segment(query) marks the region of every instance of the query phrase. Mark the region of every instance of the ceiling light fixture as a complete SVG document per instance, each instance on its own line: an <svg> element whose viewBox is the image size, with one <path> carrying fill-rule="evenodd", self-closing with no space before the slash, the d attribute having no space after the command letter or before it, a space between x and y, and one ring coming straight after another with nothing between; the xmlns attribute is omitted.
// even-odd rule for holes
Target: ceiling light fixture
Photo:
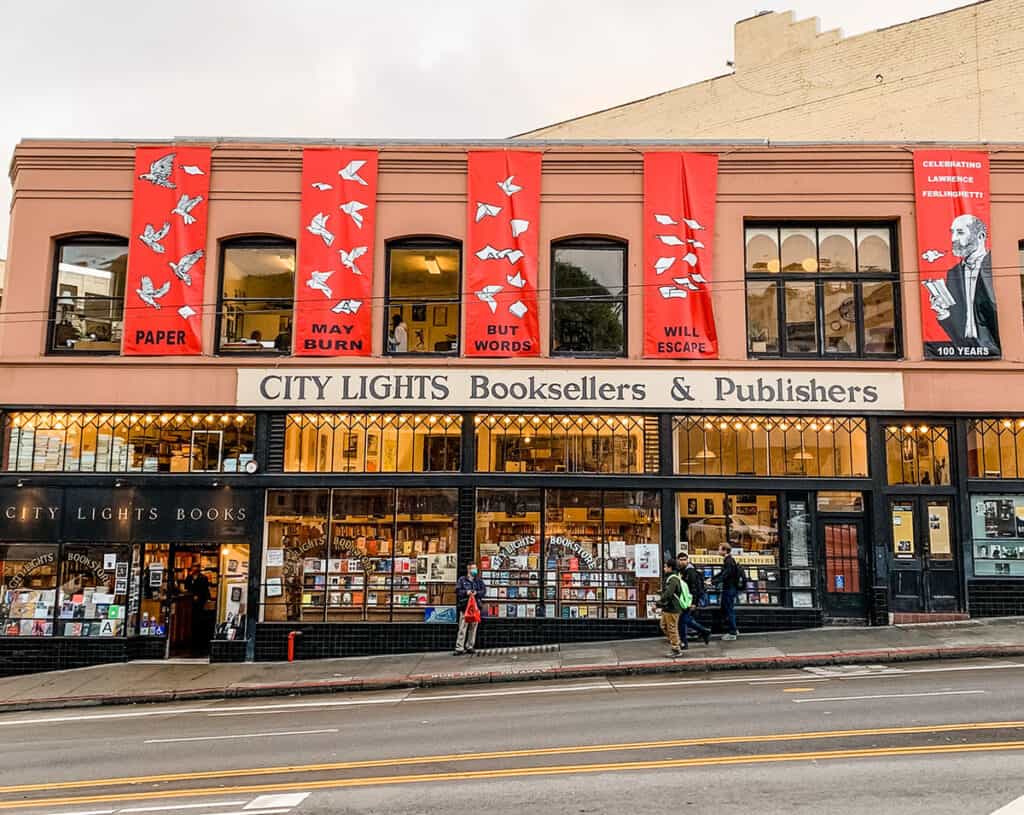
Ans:
<svg viewBox="0 0 1024 815"><path fill-rule="evenodd" d="M435 255L424 255L426 270L430 275L441 275L442 273L440 266Z"/></svg>

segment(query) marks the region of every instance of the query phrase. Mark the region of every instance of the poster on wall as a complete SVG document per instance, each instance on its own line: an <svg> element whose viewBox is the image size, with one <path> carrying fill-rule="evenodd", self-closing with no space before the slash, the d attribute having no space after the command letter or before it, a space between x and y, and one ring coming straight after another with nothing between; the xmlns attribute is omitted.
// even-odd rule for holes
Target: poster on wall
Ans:
<svg viewBox="0 0 1024 815"><path fill-rule="evenodd" d="M926 359L948 359L999 358L1001 353L991 255L989 157L987 153L949 150L914 151L915 201L924 354Z"/></svg>
<svg viewBox="0 0 1024 815"><path fill-rule="evenodd" d="M712 266L718 162L717 155L705 153L652 152L644 154L644 261L643 270L644 336L644 356L649 358L714 359L718 357L717 337L711 298Z"/></svg>
<svg viewBox="0 0 1024 815"><path fill-rule="evenodd" d="M372 347L371 324L378 163L378 153L373 150L307 148L303 152L301 209L295 296L294 354L300 356L370 356Z"/></svg>
<svg viewBox="0 0 1024 815"><path fill-rule="evenodd" d="M540 194L542 157L538 152L516 151L472 151L468 158L468 222L465 261L466 274L465 291L466 332L465 355L472 357L531 357L540 355L538 307L538 269Z"/></svg>
<svg viewBox="0 0 1024 815"><path fill-rule="evenodd" d="M202 317L206 260L206 241L211 152L209 147L169 146L137 148L135 158L131 237L129 247L124 306L123 355L197 355L202 353Z"/></svg>
<svg viewBox="0 0 1024 815"><path fill-rule="evenodd" d="M644 543L635 545L635 577L659 577L661 574L660 560L658 546L655 544Z"/></svg>

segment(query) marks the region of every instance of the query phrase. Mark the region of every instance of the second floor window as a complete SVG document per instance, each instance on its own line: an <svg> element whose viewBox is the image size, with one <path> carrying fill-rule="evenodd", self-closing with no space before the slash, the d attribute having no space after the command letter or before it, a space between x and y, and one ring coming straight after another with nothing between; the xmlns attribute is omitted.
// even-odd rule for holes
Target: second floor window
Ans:
<svg viewBox="0 0 1024 815"><path fill-rule="evenodd" d="M419 353L457 355L459 350L461 252L457 243L436 239L415 239L394 242L388 245L387 256L385 350L389 354Z"/></svg>
<svg viewBox="0 0 1024 815"><path fill-rule="evenodd" d="M54 294L51 314L50 351L55 352L118 352L121 346L128 245L125 239L102 236L84 236L60 242L57 247Z"/></svg>
<svg viewBox="0 0 1024 815"><path fill-rule="evenodd" d="M897 270L891 225L798 225L748 224L746 230L746 284L748 353L753 357L892 358L900 354L900 331Z"/></svg>
<svg viewBox="0 0 1024 815"><path fill-rule="evenodd" d="M292 241L269 238L248 238L224 244L222 248L221 279L221 300L219 310L219 335L218 348L219 352L257 354L286 354L291 352L294 286L295 282L295 247Z"/></svg>
<svg viewBox="0 0 1024 815"><path fill-rule="evenodd" d="M614 241L597 239L578 239L560 242L552 248L552 305L551 350L553 355L622 356L626 355L626 245Z"/></svg>

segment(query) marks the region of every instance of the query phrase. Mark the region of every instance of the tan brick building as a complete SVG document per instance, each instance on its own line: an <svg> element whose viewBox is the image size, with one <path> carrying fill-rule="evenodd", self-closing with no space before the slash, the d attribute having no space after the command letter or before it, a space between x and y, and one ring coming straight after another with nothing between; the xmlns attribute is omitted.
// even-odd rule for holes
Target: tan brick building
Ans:
<svg viewBox="0 0 1024 815"><path fill-rule="evenodd" d="M736 23L734 69L731 73L521 134L531 138L707 138L835 141L912 140L1017 141L1024 132L1024 97L1018 92L1024 60L1024 0L987 0L960 8L845 39L839 30L820 31L818 18L796 21L792 12L766 13Z"/></svg>

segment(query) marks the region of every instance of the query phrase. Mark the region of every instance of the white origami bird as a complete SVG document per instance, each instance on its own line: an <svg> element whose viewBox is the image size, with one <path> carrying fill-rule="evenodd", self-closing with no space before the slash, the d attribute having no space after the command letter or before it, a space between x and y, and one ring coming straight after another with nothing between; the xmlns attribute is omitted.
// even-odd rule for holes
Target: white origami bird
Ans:
<svg viewBox="0 0 1024 815"><path fill-rule="evenodd" d="M196 219L191 212L197 205L203 201L203 196L199 195L191 198L186 194L182 194L176 206L172 211L172 214L176 214L180 216L185 224L188 225L195 223Z"/></svg>
<svg viewBox="0 0 1024 815"><path fill-rule="evenodd" d="M359 310L362 304L362 301L351 299L343 299L331 309L332 312L342 314L356 314Z"/></svg>
<svg viewBox="0 0 1024 815"><path fill-rule="evenodd" d="M514 175L510 175L503 181L496 183L499 187L507 196L511 196L522 189L522 187L514 183Z"/></svg>
<svg viewBox="0 0 1024 815"><path fill-rule="evenodd" d="M192 308L188 305L184 305L178 309L178 312L181 317L186 320L198 313Z"/></svg>
<svg viewBox="0 0 1024 815"><path fill-rule="evenodd" d="M366 160L352 160L338 173L343 180L356 182L364 186L368 186L366 181L358 175L358 171L366 164Z"/></svg>
<svg viewBox="0 0 1024 815"><path fill-rule="evenodd" d="M511 219L510 224L513 238L516 238L528 230L530 223L528 220L522 219Z"/></svg>
<svg viewBox="0 0 1024 815"><path fill-rule="evenodd" d="M204 250L198 249L182 257L177 264L172 262L168 264L176 276L183 281L185 285L190 286L192 281L189 273L191 269L204 255Z"/></svg>
<svg viewBox="0 0 1024 815"><path fill-rule="evenodd" d="M170 181L170 176L173 170L173 163L177 153L171 153L162 157L151 163L149 172L139 175L140 180L144 180L158 186L170 189L176 189L175 184Z"/></svg>
<svg viewBox="0 0 1024 815"><path fill-rule="evenodd" d="M657 222L662 225L677 225L678 221L675 220L668 215L664 214L655 214L654 217Z"/></svg>
<svg viewBox="0 0 1024 815"><path fill-rule="evenodd" d="M164 246L159 243L169 232L171 226L169 222L165 222L160 230L155 230L151 224L146 224L143 232L138 238L153 251L159 254L163 254L165 250Z"/></svg>
<svg viewBox="0 0 1024 815"><path fill-rule="evenodd" d="M701 273L695 272L691 274L692 279L697 282L703 284L708 283Z"/></svg>
<svg viewBox="0 0 1024 815"><path fill-rule="evenodd" d="M509 306L509 311L515 316L521 319L527 312L529 308L519 300L518 300Z"/></svg>
<svg viewBox="0 0 1024 815"><path fill-rule="evenodd" d="M507 282L512 286L518 288L523 288L526 282L521 273L517 271L514 275L506 275Z"/></svg>
<svg viewBox="0 0 1024 815"><path fill-rule="evenodd" d="M945 252L934 249L930 249L921 254L922 259L930 263L934 263L939 259L945 256Z"/></svg>
<svg viewBox="0 0 1024 815"><path fill-rule="evenodd" d="M681 246L685 245L685 241L674 235L657 235L658 238L663 244L671 246Z"/></svg>
<svg viewBox="0 0 1024 815"><path fill-rule="evenodd" d="M673 282L679 286L682 286L692 291L700 290L698 286L694 284L688 276L678 278L674 278Z"/></svg>
<svg viewBox="0 0 1024 815"><path fill-rule="evenodd" d="M498 259L505 256L501 252L488 244L480 250L475 253L478 258L482 260Z"/></svg>
<svg viewBox="0 0 1024 815"><path fill-rule="evenodd" d="M502 207L482 202L478 202L475 217L475 222L478 223L484 218L490 216L496 216L501 212Z"/></svg>
<svg viewBox="0 0 1024 815"><path fill-rule="evenodd" d="M322 238L326 246L330 247L333 243L335 235L327 229L327 225L330 215L322 212L320 212L313 217L309 225L306 227L307 231Z"/></svg>
<svg viewBox="0 0 1024 815"><path fill-rule="evenodd" d="M358 267L355 262L358 258L362 257L368 250L368 246L356 246L349 253L344 250L339 250L341 264L352 271L356 275L362 275L361 271Z"/></svg>
<svg viewBox="0 0 1024 815"><path fill-rule="evenodd" d="M322 182L315 182L310 185L314 188L320 191L324 191L328 190L333 189L333 185Z"/></svg>
<svg viewBox="0 0 1024 815"><path fill-rule="evenodd" d="M695 248L704 248L705 246L701 241L694 239L687 239L687 243L688 243Z"/></svg>
<svg viewBox="0 0 1024 815"><path fill-rule="evenodd" d="M199 167L195 165L185 165L181 168L186 174L194 176L197 175L205 175L204 171Z"/></svg>
<svg viewBox="0 0 1024 815"><path fill-rule="evenodd" d="M165 296L170 290L170 281L165 282L160 288L155 289L151 278L147 276L143 276L140 281L141 287L136 292L141 301L153 308L160 309L160 306L157 300Z"/></svg>
<svg viewBox="0 0 1024 815"><path fill-rule="evenodd" d="M683 218L683 222L692 230L703 230L704 228L698 221L693 219Z"/></svg>
<svg viewBox="0 0 1024 815"><path fill-rule="evenodd" d="M352 200L340 206L341 211L349 215L358 228L362 228L364 217L360 211L367 209L368 205L362 203L356 200Z"/></svg>
<svg viewBox="0 0 1024 815"><path fill-rule="evenodd" d="M685 299L688 295L688 291L671 286L659 287L659 291L662 297L666 299L676 298Z"/></svg>
<svg viewBox="0 0 1024 815"><path fill-rule="evenodd" d="M693 267L697 266L698 258L694 253L690 252L685 255L681 260Z"/></svg>
<svg viewBox="0 0 1024 815"><path fill-rule="evenodd" d="M482 301L486 303L490 309L492 313L496 313L497 305L495 298L496 295L504 289L499 285L489 285L476 292L476 296Z"/></svg>
<svg viewBox="0 0 1024 815"><path fill-rule="evenodd" d="M327 281L334 272L330 271L323 272L315 270L311 272L311 278L305 283L308 288L322 292L326 298L332 298L333 292Z"/></svg>
<svg viewBox="0 0 1024 815"><path fill-rule="evenodd" d="M508 250L501 250L504 252L504 256L510 264L514 265L516 263L525 255L521 250L506 249Z"/></svg>
<svg viewBox="0 0 1024 815"><path fill-rule="evenodd" d="M677 258L673 257L661 257L656 260L655 267L656 274L661 275L675 264Z"/></svg>

